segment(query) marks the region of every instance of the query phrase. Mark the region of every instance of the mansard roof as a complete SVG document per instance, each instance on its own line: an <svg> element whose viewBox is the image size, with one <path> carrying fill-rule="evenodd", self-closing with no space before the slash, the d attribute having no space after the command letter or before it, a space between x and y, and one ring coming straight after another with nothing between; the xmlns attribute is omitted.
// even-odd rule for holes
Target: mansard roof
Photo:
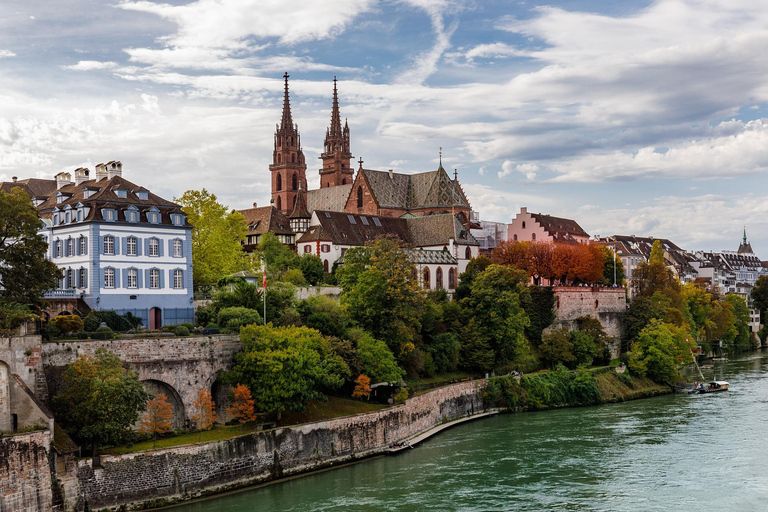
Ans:
<svg viewBox="0 0 768 512"><path fill-rule="evenodd" d="M273 206L267 206L265 207L256 207L248 209L239 210L245 217L248 228L248 235L259 235L268 232L272 232L276 234L293 234L293 230L290 227L290 221L282 212Z"/></svg>

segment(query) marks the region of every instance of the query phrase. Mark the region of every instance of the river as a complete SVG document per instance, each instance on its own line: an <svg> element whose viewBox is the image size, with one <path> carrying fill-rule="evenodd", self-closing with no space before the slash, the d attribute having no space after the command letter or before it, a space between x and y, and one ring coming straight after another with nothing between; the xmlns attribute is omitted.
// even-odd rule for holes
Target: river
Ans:
<svg viewBox="0 0 768 512"><path fill-rule="evenodd" d="M580 511L739 511L768 510L768 443L763 440L768 424L768 352L757 352L714 363L714 368L703 370L706 377L729 380L730 391L711 395L676 394L612 405L497 416L457 426L400 455L381 458L272 485L174 507L171 512L329 511L532 511L555 510Z"/></svg>

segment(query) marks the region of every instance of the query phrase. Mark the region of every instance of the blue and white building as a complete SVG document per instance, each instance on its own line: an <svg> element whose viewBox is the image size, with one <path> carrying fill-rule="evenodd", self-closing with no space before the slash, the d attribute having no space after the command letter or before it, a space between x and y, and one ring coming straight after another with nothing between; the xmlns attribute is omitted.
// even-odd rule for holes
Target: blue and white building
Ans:
<svg viewBox="0 0 768 512"><path fill-rule="evenodd" d="M93 310L113 310L120 314L130 313L141 318L145 328L156 329L163 325L194 321L192 270L191 227L179 205L163 199L122 177L122 163L113 161L97 165L92 178L88 169L80 168L74 171L74 182L69 172L58 173L55 180L55 189L45 198L33 197L44 224L43 233L49 244L48 257L62 269L64 276L57 289L47 294L49 299L80 299Z"/></svg>

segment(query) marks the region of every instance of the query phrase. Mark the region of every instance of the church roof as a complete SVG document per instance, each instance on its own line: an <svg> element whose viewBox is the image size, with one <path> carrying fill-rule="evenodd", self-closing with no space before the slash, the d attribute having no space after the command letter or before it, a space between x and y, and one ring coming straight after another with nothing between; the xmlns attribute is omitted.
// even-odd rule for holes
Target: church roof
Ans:
<svg viewBox="0 0 768 512"><path fill-rule="evenodd" d="M436 215L417 216L407 219L410 241L414 246L423 247L445 245L450 239L454 239L454 243L461 245L479 245L479 243L470 232L461 223L453 214L438 214Z"/></svg>
<svg viewBox="0 0 768 512"><path fill-rule="evenodd" d="M457 259L447 251L441 250L435 250L412 249L406 250L406 254L413 263L425 265L426 264L440 264L457 265Z"/></svg>
<svg viewBox="0 0 768 512"><path fill-rule="evenodd" d="M273 206L267 206L265 207L256 207L239 211L245 217L248 228L248 235L259 235L268 232L272 232L276 234L294 234L290 227L290 221L282 212Z"/></svg>
<svg viewBox="0 0 768 512"><path fill-rule="evenodd" d="M335 211L340 212L344 210L351 192L353 184L346 184L333 187L320 188L306 191L306 198L307 208L310 214L316 210L323 211Z"/></svg>
<svg viewBox="0 0 768 512"><path fill-rule="evenodd" d="M299 184L299 189L296 198L294 209L288 217L291 219L308 219L312 217L308 210L304 193Z"/></svg>
<svg viewBox="0 0 768 512"><path fill-rule="evenodd" d="M451 179L441 166L439 170L413 174L407 174L367 169L361 169L360 171L367 183L371 192L379 207L404 209L459 206L469 208L470 206L457 181Z"/></svg>

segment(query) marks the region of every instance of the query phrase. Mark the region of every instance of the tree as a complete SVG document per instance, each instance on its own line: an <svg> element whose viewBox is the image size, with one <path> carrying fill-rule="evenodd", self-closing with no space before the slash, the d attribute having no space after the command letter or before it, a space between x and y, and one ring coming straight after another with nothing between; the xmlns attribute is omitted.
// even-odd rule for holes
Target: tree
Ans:
<svg viewBox="0 0 768 512"><path fill-rule="evenodd" d="M322 261L318 256L311 254L303 254L299 260L299 266L304 277L309 284L314 285L321 283L324 277L325 273Z"/></svg>
<svg viewBox="0 0 768 512"><path fill-rule="evenodd" d="M85 355L78 358L63 374L64 388L54 399L54 404L69 433L81 441L91 444L94 457L100 443L119 443L132 426L138 421L140 412L145 410L150 395L144 391L136 373L125 368L118 357L104 348L99 348L94 357Z"/></svg>
<svg viewBox="0 0 768 512"><path fill-rule="evenodd" d="M528 354L528 343L523 332L530 322L521 306L521 294L525 294L528 278L525 272L510 267L493 264L477 276L472 286L470 296L462 300L461 304L467 316L467 324L471 318L475 320L475 327L481 337L488 342L494 353L494 363L496 368L501 368Z"/></svg>
<svg viewBox="0 0 768 512"><path fill-rule="evenodd" d="M233 210L229 211L227 207L218 202L216 196L204 189L200 190L188 190L180 197L174 200L181 205L192 227L192 237L193 279L195 286L216 283L222 277L241 270L245 270L252 266L247 254L243 252L241 243L245 240L247 229L246 221L242 214Z"/></svg>
<svg viewBox="0 0 768 512"><path fill-rule="evenodd" d="M228 383L244 383L252 392L258 408L265 412L280 413L287 410L302 410L311 399L324 399L322 388L333 389L340 387L349 375L349 369L341 358L334 353L328 340L317 331L304 327L279 327L250 325L243 328L240 333L240 339L244 346L243 350L236 355L234 368L225 376Z"/></svg>
<svg viewBox="0 0 768 512"><path fill-rule="evenodd" d="M765 314L768 309L768 276L763 275L759 276L752 290L751 295L754 306L760 311L761 317L761 323L766 323L766 316Z"/></svg>
<svg viewBox="0 0 768 512"><path fill-rule="evenodd" d="M633 287L637 296L650 297L656 292L660 292L669 297L676 303L680 290L680 283L675 276L672 270L667 267L664 261L664 252L660 241L656 240L653 244L650 257L648 263L644 262L639 263L633 271Z"/></svg>
<svg viewBox="0 0 768 512"><path fill-rule="evenodd" d="M143 433L151 433L153 440L153 450L156 446L157 435L165 433L172 429L172 406L168 401L168 397L164 394L160 393L147 403L147 408L141 420L139 431Z"/></svg>
<svg viewBox="0 0 768 512"><path fill-rule="evenodd" d="M417 282L415 266L395 238L385 237L376 240L363 247L355 247L346 251L344 258L344 265L337 270L337 276L343 290L341 301L348 309L351 317L367 330L371 332L375 338L385 340L392 351L402 360L409 352L408 347L417 343L420 329L420 313L423 307L424 295Z"/></svg>
<svg viewBox="0 0 768 512"><path fill-rule="evenodd" d="M647 376L656 382L663 383L674 383L679 376L678 367L683 364L690 363L693 357L691 350L695 344L690 338L690 332L685 328L664 323L654 318L640 333L637 342L633 345L629 359L629 368L632 373L642 376Z"/></svg>
<svg viewBox="0 0 768 512"><path fill-rule="evenodd" d="M522 306L530 321L529 325L525 329L526 336L533 345L537 346L541 343L543 331L553 323L556 318L555 307L556 301L554 291L552 287L537 286L531 286L527 290L521 297Z"/></svg>
<svg viewBox="0 0 768 512"><path fill-rule="evenodd" d="M749 311L745 299L735 294L731 293L726 296L726 302L731 305L733 313L733 321L736 335L733 341L732 349L737 352L750 350L752 347L750 325L749 327L750 317Z"/></svg>
<svg viewBox="0 0 768 512"><path fill-rule="evenodd" d="M587 365L591 365L594 359L598 354L597 346L594 339L586 333L578 331L572 331L570 335L572 346L572 351L576 366Z"/></svg>
<svg viewBox="0 0 768 512"><path fill-rule="evenodd" d="M405 375L405 372L400 368L394 355L385 342L376 339L362 329L357 328L355 329L350 329L348 333L349 338L355 342L361 361L363 372L367 375L376 383L386 382L391 383L400 383Z"/></svg>
<svg viewBox="0 0 768 512"><path fill-rule="evenodd" d="M491 259L484 255L479 255L469 261L465 271L459 276L459 283L455 291L454 300L458 301L466 297L470 294L471 286L476 276L478 275L494 262Z"/></svg>
<svg viewBox="0 0 768 512"><path fill-rule="evenodd" d="M258 249L258 253L262 260L266 263L268 270L274 272L274 276L290 268L298 268L300 264L300 258L297 254L284 244L280 240L273 232L268 232L261 235Z"/></svg>
<svg viewBox="0 0 768 512"><path fill-rule="evenodd" d="M21 188L15 187L8 193L0 190L0 302L5 303L13 302L28 305L35 310L40 309L45 292L56 287L62 274L58 267L46 258L48 244L38 232L42 225L36 209L29 198Z"/></svg>
<svg viewBox="0 0 768 512"><path fill-rule="evenodd" d="M197 397L193 403L194 409L191 419L196 423L196 427L200 432L199 439L202 440L202 431L211 429L216 421L215 404L212 398L210 391L206 389L201 389L198 393Z"/></svg>
<svg viewBox="0 0 768 512"><path fill-rule="evenodd" d="M553 331L543 336L541 345L539 347L539 353L542 361L548 366L553 369L560 364L568 365L576 360L573 354L573 345L571 335L568 329L564 327Z"/></svg>
<svg viewBox="0 0 768 512"><path fill-rule="evenodd" d="M352 398L356 398L369 397L371 392L370 383L370 378L363 374L361 374L355 381L356 385L352 394Z"/></svg>
<svg viewBox="0 0 768 512"><path fill-rule="evenodd" d="M0 301L0 337L11 337L13 330L19 328L24 322L37 320L39 316L33 313L28 305L24 305L13 302L4 303Z"/></svg>
<svg viewBox="0 0 768 512"><path fill-rule="evenodd" d="M613 249L607 246L599 246L598 249L602 255L603 259L603 276L600 284L607 286L613 285L614 283L620 286L624 283L625 275L623 264L620 258L616 256ZM614 261L615 263L615 277L614 274Z"/></svg>
<svg viewBox="0 0 768 512"><path fill-rule="evenodd" d="M255 402L252 397L251 393L247 386L238 383L232 390L232 398L233 402L231 407L227 408L227 413L242 424L256 420L255 407Z"/></svg>

